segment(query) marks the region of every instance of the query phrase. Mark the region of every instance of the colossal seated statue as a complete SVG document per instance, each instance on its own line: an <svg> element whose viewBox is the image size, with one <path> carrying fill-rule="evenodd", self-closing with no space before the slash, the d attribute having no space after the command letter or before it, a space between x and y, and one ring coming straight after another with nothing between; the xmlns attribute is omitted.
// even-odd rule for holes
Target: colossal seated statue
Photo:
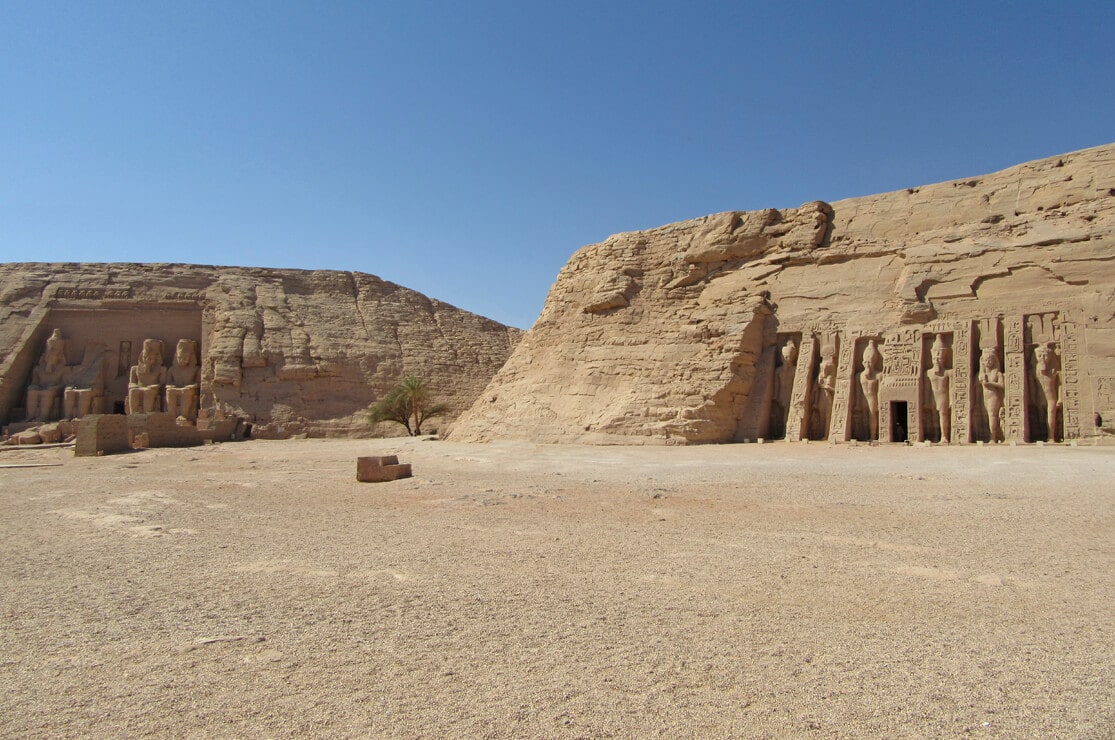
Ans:
<svg viewBox="0 0 1115 740"><path fill-rule="evenodd" d="M28 421L49 421L54 414L53 407L55 402L61 395L69 373L66 363L66 353L65 340L60 330L56 328L48 339L41 360L32 371L32 381L27 390L26 413Z"/></svg>
<svg viewBox="0 0 1115 740"><path fill-rule="evenodd" d="M199 385L198 384L199 369L197 361L196 341L181 338L177 343L173 366L168 371L166 381L166 411L177 417L183 417L193 422L196 418Z"/></svg>
<svg viewBox="0 0 1115 740"><path fill-rule="evenodd" d="M129 381L126 410L127 413L152 413L158 411L159 402L166 379L167 371L163 364L163 344L160 340L147 338L143 342L142 349L138 364L131 367L129 373Z"/></svg>
<svg viewBox="0 0 1115 740"><path fill-rule="evenodd" d="M82 364L72 369L63 397L64 417L68 419L76 419L91 413L101 413L93 408L97 399L103 396L104 390L103 363L105 350L103 345L93 343L86 346Z"/></svg>

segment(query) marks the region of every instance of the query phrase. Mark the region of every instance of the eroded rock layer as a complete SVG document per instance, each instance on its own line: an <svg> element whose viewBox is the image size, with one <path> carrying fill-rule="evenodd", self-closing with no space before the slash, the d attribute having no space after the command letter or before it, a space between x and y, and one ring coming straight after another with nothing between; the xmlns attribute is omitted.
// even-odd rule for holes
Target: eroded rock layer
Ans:
<svg viewBox="0 0 1115 740"><path fill-rule="evenodd" d="M123 412L128 402L143 398L129 393L129 376L146 349L158 355L151 367L167 367L165 385L176 370L176 347L184 339L186 362L191 348L197 356L195 377L181 382L197 384L197 398L188 398L202 418L240 416L252 422L257 436L370 434L364 409L406 374L419 374L452 410L449 420L469 406L508 356L522 332L364 273L228 268L166 264L0 264L0 423L17 422L38 412L46 419L92 412ZM159 411L164 400L161 390L147 398ZM49 346L59 355L54 368L47 360ZM63 386L67 390L31 390ZM85 401L74 389L85 389Z"/></svg>
<svg viewBox="0 0 1115 740"><path fill-rule="evenodd" d="M902 441L1058 441L1095 435L1115 421L1115 144L1016 166L995 174L831 203L813 202L794 209L723 213L641 232L620 234L579 250L557 276L541 316L473 407L453 426L452 439L464 441L511 437L541 441L695 443L763 438Z"/></svg>

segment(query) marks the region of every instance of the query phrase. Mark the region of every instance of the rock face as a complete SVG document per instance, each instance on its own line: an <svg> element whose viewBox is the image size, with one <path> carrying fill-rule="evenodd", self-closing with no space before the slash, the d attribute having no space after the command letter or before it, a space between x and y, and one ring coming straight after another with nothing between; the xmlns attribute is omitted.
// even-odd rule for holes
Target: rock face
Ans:
<svg viewBox="0 0 1115 740"><path fill-rule="evenodd" d="M522 332L366 274L328 271L299 271L161 264L26 264L0 264L0 423L22 421L28 415L29 386L36 414L46 408L44 418L92 413L122 412L130 400L147 403L153 398L137 391L136 368L142 349L161 354L161 364L190 391L185 395L202 420L239 415L254 423L254 436L370 434L363 410L405 374L420 374L452 410L445 422L468 407L506 359ZM44 361L48 344L60 359L54 367ZM188 367L178 368L176 347L186 347L181 359ZM196 349L196 365L189 350Z"/></svg>
<svg viewBox="0 0 1115 740"><path fill-rule="evenodd" d="M473 407L454 426L451 437L462 442L507 437L551 442L652 443L726 442L760 438L907 441L1057 441L1095 435L1115 419L1115 144L1025 164L987 176L795 209L723 213L642 232L620 234L578 251L561 271L539 319Z"/></svg>

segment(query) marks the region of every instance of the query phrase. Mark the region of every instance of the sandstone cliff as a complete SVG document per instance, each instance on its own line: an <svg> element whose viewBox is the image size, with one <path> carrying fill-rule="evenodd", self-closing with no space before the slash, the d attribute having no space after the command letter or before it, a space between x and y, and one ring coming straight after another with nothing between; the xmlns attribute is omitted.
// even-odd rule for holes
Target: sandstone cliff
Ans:
<svg viewBox="0 0 1115 740"><path fill-rule="evenodd" d="M775 438L985 441L1069 439L1096 434L1115 419L1115 144L1016 166L995 174L832 203L813 202L794 209L723 213L641 232L620 234L578 251L559 274L539 319L473 407L453 426L452 439L464 441L511 437L541 441L690 443Z"/></svg>
<svg viewBox="0 0 1115 740"><path fill-rule="evenodd" d="M444 423L469 406L505 360L522 332L364 273L282 270L163 264L24 264L0 264L0 422L18 421L35 364L39 361L47 337L57 328L65 337L70 376L85 374L103 386L103 411L122 410L129 366L134 363L145 338L162 340L165 363L170 364L177 339L193 339L200 348L200 408L202 416L237 415L252 421L258 436L369 434L362 410L406 373L420 374L453 410ZM382 432L397 433L385 425Z"/></svg>

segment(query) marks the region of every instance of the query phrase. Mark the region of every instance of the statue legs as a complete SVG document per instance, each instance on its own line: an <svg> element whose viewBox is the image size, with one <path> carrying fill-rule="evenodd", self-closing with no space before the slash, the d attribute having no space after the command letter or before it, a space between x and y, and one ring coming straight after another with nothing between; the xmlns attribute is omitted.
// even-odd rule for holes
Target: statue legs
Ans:
<svg viewBox="0 0 1115 740"><path fill-rule="evenodd" d="M61 395L61 386L42 389L29 389L27 393L27 405L26 412L28 420L42 422L49 421L52 414L54 401Z"/></svg>
<svg viewBox="0 0 1115 740"><path fill-rule="evenodd" d="M91 410L96 391L91 388L83 388L67 387L64 392L64 418L69 419L77 419L89 414Z"/></svg>
<svg viewBox="0 0 1115 740"><path fill-rule="evenodd" d="M1048 442L1057 442L1056 438L1058 415L1059 408L1057 403L1054 401L1047 403L1047 418Z"/></svg>
<svg viewBox="0 0 1115 740"><path fill-rule="evenodd" d="M196 413L198 386L193 384L188 386L178 387L168 386L166 390L166 411L176 417L184 417L193 422L196 418Z"/></svg>
<svg viewBox="0 0 1115 740"><path fill-rule="evenodd" d="M160 386L134 386L129 389L128 394L128 413L153 413L157 411Z"/></svg>

